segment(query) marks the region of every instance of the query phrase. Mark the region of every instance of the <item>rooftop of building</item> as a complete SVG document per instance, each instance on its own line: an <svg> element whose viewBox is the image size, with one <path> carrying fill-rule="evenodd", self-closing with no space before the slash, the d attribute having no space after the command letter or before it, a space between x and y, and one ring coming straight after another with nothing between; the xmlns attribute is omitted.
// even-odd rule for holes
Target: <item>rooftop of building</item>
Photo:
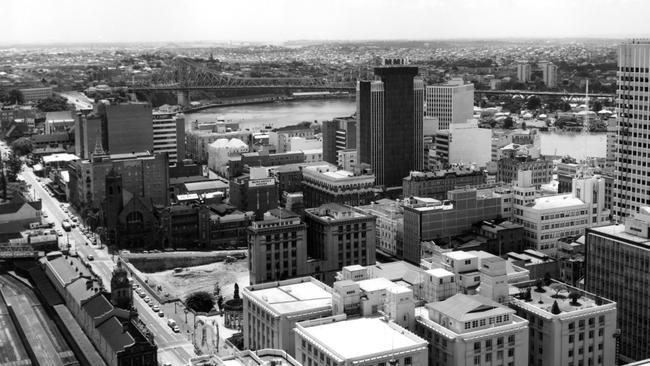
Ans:
<svg viewBox="0 0 650 366"><path fill-rule="evenodd" d="M461 251L454 251L450 252L444 253L444 255L454 260L469 260L473 259L478 258L478 256L469 252Z"/></svg>
<svg viewBox="0 0 650 366"><path fill-rule="evenodd" d="M610 225L592 228L588 229L591 231L617 237L623 240L629 241L650 248L650 238L646 238L641 236L634 235L626 232L625 229L625 225L621 224L616 224L614 225Z"/></svg>
<svg viewBox="0 0 650 366"><path fill-rule="evenodd" d="M394 282L388 279L381 277L377 277L379 278L375 278L363 280L357 282L361 290L365 292L373 292L381 290L385 290L389 288L398 286Z"/></svg>
<svg viewBox="0 0 650 366"><path fill-rule="evenodd" d="M205 180L201 181L184 183L184 187L189 193L197 191L212 190L221 190L226 189L230 186L226 183L219 179L214 179L212 180Z"/></svg>
<svg viewBox="0 0 650 366"><path fill-rule="evenodd" d="M352 219L369 218L367 219L374 218L373 216L359 211L352 207L338 203L327 203L315 208L309 208L305 210L306 214L309 216L317 218L328 223L348 220Z"/></svg>
<svg viewBox="0 0 650 366"><path fill-rule="evenodd" d="M422 282L422 278L421 273L425 270L421 268L404 261L395 261L397 262L380 263L367 267L369 276L376 278L384 278L396 283L405 283L411 285L415 285Z"/></svg>
<svg viewBox="0 0 650 366"><path fill-rule="evenodd" d="M304 277L295 279L249 286L245 288L243 293L248 296L259 305L265 307L277 315L300 313L323 310L331 308L332 300L332 293L330 288L322 283L310 277Z"/></svg>
<svg viewBox="0 0 650 366"><path fill-rule="evenodd" d="M457 168L453 169L438 170L430 172L411 171L407 177L403 178L403 180L408 181L416 181L432 179L437 179L450 177L467 176L482 176L483 172L479 170L474 170L467 168Z"/></svg>
<svg viewBox="0 0 650 366"><path fill-rule="evenodd" d="M72 115L72 111L56 111L52 112L47 112L45 118L46 122L74 122L74 119Z"/></svg>
<svg viewBox="0 0 650 366"><path fill-rule="evenodd" d="M528 207L538 210L559 209L565 208L569 208L577 206L586 205L580 198L575 197L571 194L563 194L561 195L548 196L537 198L535 199L534 203L530 204Z"/></svg>
<svg viewBox="0 0 650 366"><path fill-rule="evenodd" d="M514 313L514 311L484 296L478 295L468 295L459 293L445 300L427 304L426 308L436 311L448 317L460 322L464 322L481 319L493 316Z"/></svg>
<svg viewBox="0 0 650 366"><path fill-rule="evenodd" d="M260 366L265 365L288 366L301 366L301 364L283 350L275 349L262 349L254 351L249 350L239 351L236 355L221 357L214 355L208 355L193 357L190 361L189 366Z"/></svg>
<svg viewBox="0 0 650 366"><path fill-rule="evenodd" d="M594 309L605 306L615 308L615 302L595 295L561 282L553 281L547 285L542 281L527 281L510 285L509 290L510 294L513 298L512 303L519 307L526 309L547 317L551 317L568 313L572 313L584 310ZM560 313L556 314L552 314L554 302L557 302ZM575 303L571 298L572 294L579 295ZM531 297L527 299L528 291Z"/></svg>
<svg viewBox="0 0 650 366"><path fill-rule="evenodd" d="M386 321L381 318L358 318L356 319L336 321L312 326L299 327L295 330L313 342L322 346L332 353L338 356L339 360L364 358L384 354L397 353L417 349L426 350L427 342L398 325Z"/></svg>
<svg viewBox="0 0 650 366"><path fill-rule="evenodd" d="M43 156L42 159L44 163L62 162L66 162L78 160L80 159L79 157L73 154L63 153L59 153L61 154L54 154Z"/></svg>
<svg viewBox="0 0 650 366"><path fill-rule="evenodd" d="M435 268L424 271L434 277L439 278L445 277L454 276L454 273L442 268Z"/></svg>

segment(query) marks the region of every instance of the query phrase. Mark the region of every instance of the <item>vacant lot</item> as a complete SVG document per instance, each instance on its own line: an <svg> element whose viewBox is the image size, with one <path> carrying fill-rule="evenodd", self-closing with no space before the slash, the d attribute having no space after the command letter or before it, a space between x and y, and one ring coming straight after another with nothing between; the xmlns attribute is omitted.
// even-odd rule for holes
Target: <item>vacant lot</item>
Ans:
<svg viewBox="0 0 650 366"><path fill-rule="evenodd" d="M143 277L147 279L152 286L161 286L163 292L184 300L187 295L193 292L201 290L212 293L216 282L220 286L222 296L226 299L231 298L234 290L234 284L238 283L241 288L249 285L249 276L247 260L245 259L231 263L219 262L197 266L184 268L181 272L176 272L172 270L150 273L141 273Z"/></svg>

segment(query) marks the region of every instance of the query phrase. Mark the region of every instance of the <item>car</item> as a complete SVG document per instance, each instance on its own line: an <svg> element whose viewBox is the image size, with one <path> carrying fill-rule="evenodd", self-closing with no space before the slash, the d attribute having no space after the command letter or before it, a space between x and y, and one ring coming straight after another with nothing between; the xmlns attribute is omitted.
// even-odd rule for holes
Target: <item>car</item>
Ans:
<svg viewBox="0 0 650 366"><path fill-rule="evenodd" d="M77 217L72 217L72 221L76 223L78 223L78 221Z"/></svg>
<svg viewBox="0 0 650 366"><path fill-rule="evenodd" d="M94 260L94 256L89 254L87 257L89 261L93 261Z"/></svg>
<svg viewBox="0 0 650 366"><path fill-rule="evenodd" d="M139 291L141 292L138 292L138 294L140 297L141 298L145 298L146 296L146 295L143 291Z"/></svg>
<svg viewBox="0 0 650 366"><path fill-rule="evenodd" d="M172 327L176 326L176 322L172 319L168 319L167 321L167 325L171 328L174 328Z"/></svg>
<svg viewBox="0 0 650 366"><path fill-rule="evenodd" d="M42 212L42 217L47 218L48 216L49 215L45 212Z"/></svg>
<svg viewBox="0 0 650 366"><path fill-rule="evenodd" d="M56 229L56 234L60 237L64 236L63 235L63 233L61 229Z"/></svg>
<svg viewBox="0 0 650 366"><path fill-rule="evenodd" d="M158 316L160 317L164 317L164 314L163 310L159 310L158 312Z"/></svg>
<svg viewBox="0 0 650 366"><path fill-rule="evenodd" d="M159 305L156 304L152 306L152 310L155 312L161 311L160 310L160 309Z"/></svg>
<svg viewBox="0 0 650 366"><path fill-rule="evenodd" d="M76 223L73 222L69 225L71 225L71 228L76 228L77 227Z"/></svg>
<svg viewBox="0 0 650 366"><path fill-rule="evenodd" d="M149 296L145 296L144 299L145 302L148 303L152 300L151 299Z"/></svg>
<svg viewBox="0 0 650 366"><path fill-rule="evenodd" d="M138 287L138 285L134 283L132 285L132 289L137 291Z"/></svg>
<svg viewBox="0 0 650 366"><path fill-rule="evenodd" d="M176 325L172 327L172 330L176 333L180 333L180 329L178 325Z"/></svg>

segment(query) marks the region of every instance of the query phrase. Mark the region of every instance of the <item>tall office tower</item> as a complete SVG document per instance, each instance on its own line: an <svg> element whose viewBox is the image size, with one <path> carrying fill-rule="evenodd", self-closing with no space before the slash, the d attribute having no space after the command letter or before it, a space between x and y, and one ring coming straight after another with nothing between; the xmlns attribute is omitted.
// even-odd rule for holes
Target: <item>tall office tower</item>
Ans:
<svg viewBox="0 0 650 366"><path fill-rule="evenodd" d="M97 144L96 141L97 139L101 140L102 122L100 116L94 114L86 115L78 113L75 122L75 154L82 159L90 159L93 152Z"/></svg>
<svg viewBox="0 0 650 366"><path fill-rule="evenodd" d="M357 87L357 115L358 127L357 144L359 165L369 164L377 178L377 184L388 188L401 187L401 180L412 170L421 170L423 166L423 123L424 85L422 80L415 78L419 68L399 65L375 68L375 74L381 77L381 81L359 81Z"/></svg>
<svg viewBox="0 0 650 366"><path fill-rule="evenodd" d="M542 61L538 65L542 72L542 76L544 84L548 87L552 88L557 86L557 66L552 63L547 61Z"/></svg>
<svg viewBox="0 0 650 366"><path fill-rule="evenodd" d="M153 118L153 153L168 153L169 157L169 164L175 164L185 158L185 120L183 116L170 113L154 112L152 116Z"/></svg>
<svg viewBox="0 0 650 366"><path fill-rule="evenodd" d="M613 225L587 229L585 243L585 273L584 282L586 290L600 296L616 301L618 314L617 327L621 330L619 350L619 359L625 363L650 358L650 288L648 283L650 268L650 208L644 206L633 218L627 217L625 225Z"/></svg>
<svg viewBox="0 0 650 366"><path fill-rule="evenodd" d="M647 109L647 105L650 95L649 89L650 65L650 40L633 40L619 46L618 75L618 136L615 169L615 179L613 191L613 211L614 219L619 221L639 211L639 208L650 204L650 181L647 177L650 173L650 155L648 151L650 143L650 135L648 131L650 124L649 118L650 113Z"/></svg>
<svg viewBox="0 0 650 366"><path fill-rule="evenodd" d="M518 81L525 83L531 81L532 71L531 65L527 63L523 62L521 62L517 64L517 77Z"/></svg>
<svg viewBox="0 0 650 366"><path fill-rule="evenodd" d="M426 108L425 115L428 117L437 117L439 121L439 130L449 129L450 124L455 123L465 123L473 117L474 89L473 84L464 84L463 78L452 78L447 84L426 86Z"/></svg>
<svg viewBox="0 0 650 366"><path fill-rule="evenodd" d="M104 113L102 115L102 138L103 148L110 154L121 154L146 151L153 152L153 122L151 105L144 103L131 103L129 104L106 105Z"/></svg>

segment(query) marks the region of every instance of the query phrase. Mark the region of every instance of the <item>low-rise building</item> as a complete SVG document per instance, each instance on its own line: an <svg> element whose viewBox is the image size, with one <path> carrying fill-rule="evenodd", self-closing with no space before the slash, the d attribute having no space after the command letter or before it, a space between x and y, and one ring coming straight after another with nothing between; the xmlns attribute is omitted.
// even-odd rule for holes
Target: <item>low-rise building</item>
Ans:
<svg viewBox="0 0 650 366"><path fill-rule="evenodd" d="M520 317L529 320L529 340L530 350L527 362L521 364L538 365L616 365L617 324L616 320L617 312L616 303L606 299L559 282L552 282L549 286L530 281L512 285L510 292L516 295L510 300L510 305Z"/></svg>
<svg viewBox="0 0 650 366"><path fill-rule="evenodd" d="M440 170L429 172L422 172L412 171L408 176L403 179L403 197L410 197L415 196L420 197L428 197L443 200L447 198L447 193L452 190L462 187L469 186L477 186L485 183L485 175L482 171L459 168L459 169Z"/></svg>
<svg viewBox="0 0 650 366"><path fill-rule="evenodd" d="M331 316L332 312L332 288L311 277L304 277L275 282L269 282L245 287L242 292L243 304L243 326L244 348L252 350L271 348L286 350L289 354L295 357L295 343L296 337L294 331L297 322Z"/></svg>
<svg viewBox="0 0 650 366"><path fill-rule="evenodd" d="M300 322L296 326L295 358L304 365L320 366L333 365L343 366L383 364L409 366L427 366L427 342L414 334L394 323L380 318L361 318L347 320L345 315Z"/></svg>
<svg viewBox="0 0 650 366"><path fill-rule="evenodd" d="M515 311L488 298L480 295L471 295L457 294L443 301L430 303L424 307L416 308L416 333L429 342L428 366L447 365L506 365L510 366L521 365L526 365L529 352L528 321L516 315Z"/></svg>
<svg viewBox="0 0 650 366"><path fill-rule="evenodd" d="M303 168L303 194L305 207L316 207L323 204L333 202L355 206L369 204L374 196L375 176L370 174L357 174L348 171L340 170L335 166L327 164L326 165L310 166Z"/></svg>
<svg viewBox="0 0 650 366"><path fill-rule="evenodd" d="M404 249L403 247L404 223L404 210L402 205L399 200L395 201L384 199L371 202L370 205L360 206L356 207L360 210L376 217L375 225L376 239L375 238L376 249L388 255L402 258Z"/></svg>

